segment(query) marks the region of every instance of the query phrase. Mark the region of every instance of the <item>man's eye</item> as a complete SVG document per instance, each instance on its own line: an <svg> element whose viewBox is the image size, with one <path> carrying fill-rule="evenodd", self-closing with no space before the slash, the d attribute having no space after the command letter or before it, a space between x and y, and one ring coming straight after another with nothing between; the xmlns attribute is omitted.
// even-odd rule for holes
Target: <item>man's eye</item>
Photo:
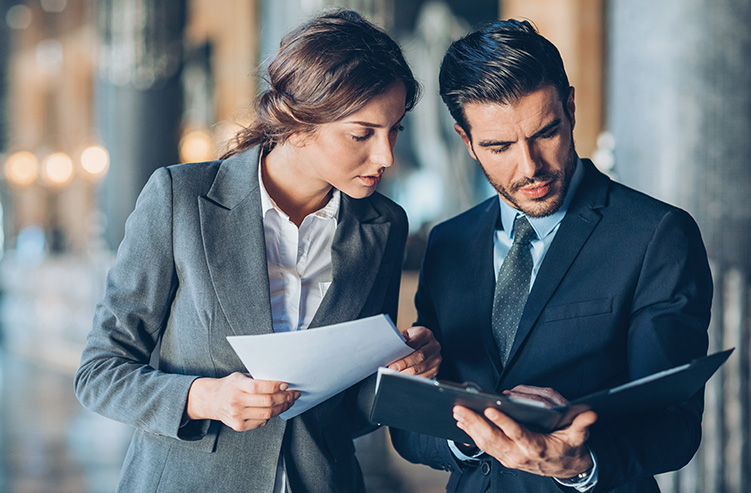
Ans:
<svg viewBox="0 0 751 493"><path fill-rule="evenodd" d="M393 132L401 132L404 130L404 126L403 125L399 125L394 127L390 130Z"/></svg>
<svg viewBox="0 0 751 493"><path fill-rule="evenodd" d="M508 145L503 145L505 146L499 146L490 148L490 151L495 154L500 154L506 151L509 147Z"/></svg>
<svg viewBox="0 0 751 493"><path fill-rule="evenodd" d="M546 138L544 139L550 138L556 135L558 131L558 127L556 127L545 133L541 135L542 138Z"/></svg>

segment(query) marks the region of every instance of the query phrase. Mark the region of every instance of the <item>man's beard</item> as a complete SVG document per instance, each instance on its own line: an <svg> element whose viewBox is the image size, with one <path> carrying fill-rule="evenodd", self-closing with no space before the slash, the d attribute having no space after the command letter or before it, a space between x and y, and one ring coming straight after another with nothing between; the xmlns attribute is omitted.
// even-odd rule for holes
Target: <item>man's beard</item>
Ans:
<svg viewBox="0 0 751 493"><path fill-rule="evenodd" d="M533 178L525 178L512 184L507 188L500 184L493 181L486 170L485 166L480 162L480 166L489 182L504 199L515 208L530 217L545 217L553 214L559 210L565 199L574 172L576 168L577 156L572 135L570 150L567 156L563 169L547 173L536 174ZM520 205L514 197L514 193L524 187L534 183L553 182L560 183L560 189L554 197L547 196L532 200L541 206L534 208Z"/></svg>

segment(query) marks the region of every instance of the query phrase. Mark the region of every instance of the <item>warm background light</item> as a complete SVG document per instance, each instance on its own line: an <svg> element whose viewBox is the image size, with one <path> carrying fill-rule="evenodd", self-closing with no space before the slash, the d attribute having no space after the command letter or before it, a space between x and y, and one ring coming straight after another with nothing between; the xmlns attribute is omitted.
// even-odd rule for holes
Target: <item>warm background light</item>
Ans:
<svg viewBox="0 0 751 493"><path fill-rule="evenodd" d="M27 186L31 184L37 179L39 172L39 165L36 156L30 152L26 151L21 151L15 153L8 157L5 166L5 173L6 177L11 184L17 186Z"/></svg>
<svg viewBox="0 0 751 493"><path fill-rule="evenodd" d="M213 158L213 141L209 132L205 130L194 130L185 134L180 141L180 158L182 163L207 161Z"/></svg>
<svg viewBox="0 0 751 493"><path fill-rule="evenodd" d="M43 173L46 180L51 184L59 186L67 183L73 178L73 163L70 157L66 154L61 152L57 152L46 157L43 162Z"/></svg>
<svg viewBox="0 0 751 493"><path fill-rule="evenodd" d="M81 153L80 162L82 168L88 178L96 180L101 179L107 172L109 165L109 155L106 149L101 146L95 145L87 148Z"/></svg>

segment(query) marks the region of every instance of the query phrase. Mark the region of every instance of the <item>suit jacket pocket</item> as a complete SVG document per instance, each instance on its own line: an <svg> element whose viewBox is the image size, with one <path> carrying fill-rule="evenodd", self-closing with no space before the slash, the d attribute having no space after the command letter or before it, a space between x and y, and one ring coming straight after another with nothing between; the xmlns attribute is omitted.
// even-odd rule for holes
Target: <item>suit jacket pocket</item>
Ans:
<svg viewBox="0 0 751 493"><path fill-rule="evenodd" d="M613 308L613 297L555 306L548 307L545 311L544 322L550 322L560 320L575 318L611 313Z"/></svg>

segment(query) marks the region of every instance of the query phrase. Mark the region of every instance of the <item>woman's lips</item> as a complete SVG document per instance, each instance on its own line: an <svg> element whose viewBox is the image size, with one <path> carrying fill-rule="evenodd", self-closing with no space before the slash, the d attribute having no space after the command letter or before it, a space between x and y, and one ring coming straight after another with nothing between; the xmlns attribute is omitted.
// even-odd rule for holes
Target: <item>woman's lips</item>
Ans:
<svg viewBox="0 0 751 493"><path fill-rule="evenodd" d="M361 181L363 181L364 184L368 186L373 186L377 185L380 181L381 179L381 175L360 175L359 177Z"/></svg>

